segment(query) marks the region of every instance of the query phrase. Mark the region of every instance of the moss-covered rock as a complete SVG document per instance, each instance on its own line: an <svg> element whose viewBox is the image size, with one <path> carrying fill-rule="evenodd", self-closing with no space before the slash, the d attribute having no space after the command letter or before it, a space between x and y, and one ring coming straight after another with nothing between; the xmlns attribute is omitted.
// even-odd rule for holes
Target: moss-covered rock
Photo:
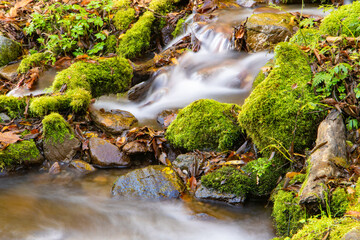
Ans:
<svg viewBox="0 0 360 240"><path fill-rule="evenodd" d="M294 34L290 40L290 42L295 43L301 46L308 46L315 47L315 46L321 38L321 33L318 29L310 28L308 29L300 29Z"/></svg>
<svg viewBox="0 0 360 240"><path fill-rule="evenodd" d="M46 116L45 116L43 120L42 121L43 129L43 133L45 141L51 141L55 143L59 143L59 144L63 143L66 137L74 138L75 137L71 127L61 115L57 113L52 113Z"/></svg>
<svg viewBox="0 0 360 240"><path fill-rule="evenodd" d="M35 142L32 140L28 140L19 142L9 145L5 150L1 149L0 150L0 168L2 168L16 165L24 163L27 164L40 164L43 159L43 157L36 146Z"/></svg>
<svg viewBox="0 0 360 240"><path fill-rule="evenodd" d="M115 14L114 19L114 24L117 29L118 30L122 31L128 29L128 28L130 25L135 19L135 11L133 8L130 8L126 9L121 9Z"/></svg>
<svg viewBox="0 0 360 240"><path fill-rule="evenodd" d="M12 61L16 60L22 53L21 47L20 44L1 35L0 36L0 67L1 67L7 64Z"/></svg>
<svg viewBox="0 0 360 240"><path fill-rule="evenodd" d="M25 110L26 106L26 98L20 98L12 96L1 95L0 98L0 112L5 112L7 113L9 117L14 118L22 116Z"/></svg>
<svg viewBox="0 0 360 240"><path fill-rule="evenodd" d="M46 52L44 53L35 53L31 55L26 56L21 62L17 70L19 73L24 74L32 68L38 66L40 66L42 62L43 62L48 58L50 54Z"/></svg>
<svg viewBox="0 0 360 240"><path fill-rule="evenodd" d="M201 182L205 187L219 191L219 192L233 194L240 197L246 197L249 192L250 192L251 188L251 181L247 175L240 171L234 168L229 166L225 166L208 174L201 177Z"/></svg>
<svg viewBox="0 0 360 240"><path fill-rule="evenodd" d="M297 233L290 240L322 240L326 238L324 238L328 233L328 237L325 239L332 240L337 240L341 239L347 233L353 229L360 226L360 222L354 219L348 218L329 218L324 216L320 219L314 218L309 219L305 226Z"/></svg>
<svg viewBox="0 0 360 240"><path fill-rule="evenodd" d="M123 8L129 7L130 6L132 1L130 0L116 0L112 1L114 2L114 7Z"/></svg>
<svg viewBox="0 0 360 240"><path fill-rule="evenodd" d="M68 89L72 90L80 88L90 91L93 97L98 97L106 94L124 92L128 89L131 82L132 74L132 69L128 61L123 58L116 57L114 58L98 59L92 60L96 62L86 62L80 61L73 64L68 68L57 74L52 87L54 91L59 91L64 84L66 84Z"/></svg>
<svg viewBox="0 0 360 240"><path fill-rule="evenodd" d="M269 161L268 158L260 158L250 162L242 168L250 177L251 183L251 188L250 192L252 196L259 197L269 195L276 186L279 178L284 172L284 170L282 167L284 164L283 160L281 160L274 158Z"/></svg>
<svg viewBox="0 0 360 240"><path fill-rule="evenodd" d="M306 218L306 211L301 208L299 204L299 199L294 192L280 190L272 196L274 203L272 215L274 219L275 225L276 230L278 235L283 236L290 236L294 234L302 225L301 220Z"/></svg>
<svg viewBox="0 0 360 240"><path fill-rule="evenodd" d="M247 133L261 150L272 145L282 145L287 150L294 141L294 149L298 152L303 151L305 147L310 146L315 139L318 124L323 117L316 113L312 113L314 104L318 103L317 98L308 84L311 80L312 76L311 70L305 55L296 44L289 43L279 43L275 49L275 63L273 68L265 80L258 84L251 94L246 100L238 117L239 124Z"/></svg>
<svg viewBox="0 0 360 240"><path fill-rule="evenodd" d="M131 58L135 57L148 47L150 43L151 31L152 24L155 19L154 14L148 11L144 13L134 25L123 35L119 41L119 44L117 50L118 54L127 58Z"/></svg>
<svg viewBox="0 0 360 240"><path fill-rule="evenodd" d="M173 32L171 33L174 38L181 34L182 33L184 28L185 20L186 19L183 18L179 19Z"/></svg>
<svg viewBox="0 0 360 240"><path fill-rule="evenodd" d="M188 150L200 149L203 150L221 150L232 149L235 145L240 143L241 135L241 129L236 122L236 117L240 107L235 104L220 103L214 100L202 99L192 103L180 111L179 112L176 118L170 125L167 130L166 135L167 140L176 147L184 148Z"/></svg>
<svg viewBox="0 0 360 240"><path fill-rule="evenodd" d="M331 213L333 217L341 217L344 215L348 208L350 204L349 197L345 189L340 187L338 187L333 191L331 195L330 206Z"/></svg>
<svg viewBox="0 0 360 240"><path fill-rule="evenodd" d="M149 5L149 9L153 10L154 11L161 14L165 14L169 12L170 12L172 5L173 0L152 0Z"/></svg>
<svg viewBox="0 0 360 240"><path fill-rule="evenodd" d="M105 53L107 54L111 53L115 53L116 52L117 38L115 35L111 35L106 39L105 46Z"/></svg>
<svg viewBox="0 0 360 240"><path fill-rule="evenodd" d="M325 17L322 22L320 26L320 30L323 34L327 34L333 36L338 36L343 35L351 37L356 37L360 36L360 23L359 19L360 13L360 2L355 0L352 4L344 5L335 10Z"/></svg>

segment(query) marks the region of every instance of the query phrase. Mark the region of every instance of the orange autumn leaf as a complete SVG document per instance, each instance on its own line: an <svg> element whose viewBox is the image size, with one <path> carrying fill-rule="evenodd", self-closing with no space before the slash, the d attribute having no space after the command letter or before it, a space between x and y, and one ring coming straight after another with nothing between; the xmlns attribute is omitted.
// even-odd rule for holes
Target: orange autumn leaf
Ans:
<svg viewBox="0 0 360 240"><path fill-rule="evenodd" d="M8 145L9 144L15 143L20 140L19 136L21 135L18 135L13 132L6 132L4 133L0 132L0 143L4 145Z"/></svg>

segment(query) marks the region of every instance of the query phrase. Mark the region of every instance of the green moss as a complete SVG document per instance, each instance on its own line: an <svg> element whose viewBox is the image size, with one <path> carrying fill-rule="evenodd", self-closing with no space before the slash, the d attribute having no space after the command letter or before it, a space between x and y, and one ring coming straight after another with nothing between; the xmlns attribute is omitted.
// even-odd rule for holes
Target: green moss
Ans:
<svg viewBox="0 0 360 240"><path fill-rule="evenodd" d="M318 113L313 113L313 107L318 101L311 88L307 83L311 81L312 75L311 70L306 57L296 44L289 43L279 43L275 49L275 63L273 68L265 80L258 84L246 100L238 117L239 124L247 133L261 150L272 145L281 145L288 149L294 140L294 148L296 152L301 152L315 140L318 123L322 120L322 115Z"/></svg>
<svg viewBox="0 0 360 240"><path fill-rule="evenodd" d="M56 113L52 113L44 117L42 121L43 129L43 133L45 140L46 141L50 141L54 143L62 143L66 137L68 137L73 138L74 136L73 132L70 126L66 121L60 114Z"/></svg>
<svg viewBox="0 0 360 240"><path fill-rule="evenodd" d="M153 13L148 11L144 13L134 25L124 35L119 41L119 44L117 50L118 54L127 58L132 58L138 55L149 46L150 42L151 33L151 29L153 22L155 18Z"/></svg>
<svg viewBox="0 0 360 240"><path fill-rule="evenodd" d="M300 174L296 175L290 180L289 185L291 185L297 183L302 183L304 182L306 178L306 174Z"/></svg>
<svg viewBox="0 0 360 240"><path fill-rule="evenodd" d="M176 37L182 33L184 28L185 20L186 19L182 18L180 19L179 19L173 32L172 31L172 36L175 38Z"/></svg>
<svg viewBox="0 0 360 240"><path fill-rule="evenodd" d="M43 62L49 57L49 53L34 53L34 54L26 56L21 62L17 70L18 73L24 74L28 72L31 68L36 67L42 65L42 61Z"/></svg>
<svg viewBox="0 0 360 240"><path fill-rule="evenodd" d="M115 0L114 3L114 7L123 8L129 7L130 6L132 1L130 0Z"/></svg>
<svg viewBox="0 0 360 240"><path fill-rule="evenodd" d="M0 35L0 67L1 67L7 64L12 61L16 60L22 53L21 45L15 41L9 39Z"/></svg>
<svg viewBox="0 0 360 240"><path fill-rule="evenodd" d="M338 219L330 218L324 216L320 219L313 218L309 219L306 225L296 234L290 239L295 240L323 240L326 234L330 233L326 239L329 240L337 240L341 239L347 233L354 228L360 226L360 222L356 220L349 218L342 218Z"/></svg>
<svg viewBox="0 0 360 240"><path fill-rule="evenodd" d="M290 192L282 190L279 190L273 197L274 203L272 215L274 219L275 223L275 227L278 235L283 236L290 236L296 232L302 225L299 221L306 218L305 210L301 209L299 202L299 197L296 196L294 192Z"/></svg>
<svg viewBox="0 0 360 240"><path fill-rule="evenodd" d="M360 2L355 0L352 4L344 5L340 7L336 10L332 12L327 16L323 20L320 26L320 30L323 34L327 34L333 36L338 36L343 35L351 37L356 37L360 36L360 23L359 19L360 13Z"/></svg>
<svg viewBox="0 0 360 240"><path fill-rule="evenodd" d="M236 122L236 115L240 109L239 105L220 103L214 100L202 99L192 103L180 111L179 112L176 118L170 125L167 130L166 135L167 140L176 147L184 148L188 150L200 149L203 150L221 150L232 149L236 143L240 140L241 134L241 129Z"/></svg>
<svg viewBox="0 0 360 240"><path fill-rule="evenodd" d="M333 217L341 217L344 215L348 208L350 204L350 202L348 196L345 189L340 187L337 187L334 192L332 192L330 204L330 209Z"/></svg>
<svg viewBox="0 0 360 240"><path fill-rule="evenodd" d="M234 195L245 197L250 190L250 186L251 184L250 180L247 175L232 167L228 166L219 169L215 171L201 177L201 182L205 187L219 191L225 193L236 194Z"/></svg>
<svg viewBox="0 0 360 240"><path fill-rule="evenodd" d="M36 146L34 141L32 140L26 140L9 145L5 150L0 149L0 168L2 168L6 166L11 166L15 164L19 164L26 161L30 161L36 159L40 156L40 153Z"/></svg>
<svg viewBox="0 0 360 240"><path fill-rule="evenodd" d="M251 181L251 194L258 197L269 195L276 186L279 178L285 171L280 167L285 163L283 161L278 159L274 158L270 161L266 158L260 158L250 162L242 168L250 177Z"/></svg>
<svg viewBox="0 0 360 240"><path fill-rule="evenodd" d="M127 9L121 9L115 14L114 19L114 24L117 29L118 30L123 31L121 30L126 30L135 19L135 11L133 8L129 8Z"/></svg>
<svg viewBox="0 0 360 240"><path fill-rule="evenodd" d="M22 116L25 111L26 105L26 98L17 98L19 97L1 95L0 98L0 112L6 112L7 114L10 118L14 118Z"/></svg>
<svg viewBox="0 0 360 240"><path fill-rule="evenodd" d="M172 1L170 0L152 0L149 5L149 9L150 9L156 12L164 15L169 12L171 11L172 3Z"/></svg>
<svg viewBox="0 0 360 240"><path fill-rule="evenodd" d="M318 42L321 38L321 34L319 30L317 29L310 28L308 29L300 29L294 34L290 40L290 42L295 43L301 46L310 46L315 47Z"/></svg>
<svg viewBox="0 0 360 240"><path fill-rule="evenodd" d="M76 113L82 113L86 111L91 99L90 93L84 89L78 88L79 89L70 90L66 92L66 94L50 96L44 96L36 98L32 100L29 108L32 114L36 116L43 116L52 112L59 112L71 110Z"/></svg>
<svg viewBox="0 0 360 240"><path fill-rule="evenodd" d="M263 81L264 81L266 77L262 70L260 70L258 74L254 80L253 85L252 87L254 88L252 89L256 88L257 85Z"/></svg>
<svg viewBox="0 0 360 240"><path fill-rule="evenodd" d="M63 84L67 84L67 89L73 90L80 88L90 91L93 97L98 97L102 95L113 93L124 92L128 89L131 82L132 74L132 68L127 60L123 58L115 57L117 58L97 59L95 63L85 62L80 61L75 63L66 69L57 74L53 83L52 87L54 91L60 90Z"/></svg>
<svg viewBox="0 0 360 240"><path fill-rule="evenodd" d="M106 39L105 46L105 53L107 54L111 53L115 53L116 52L117 38L115 35L111 35Z"/></svg>

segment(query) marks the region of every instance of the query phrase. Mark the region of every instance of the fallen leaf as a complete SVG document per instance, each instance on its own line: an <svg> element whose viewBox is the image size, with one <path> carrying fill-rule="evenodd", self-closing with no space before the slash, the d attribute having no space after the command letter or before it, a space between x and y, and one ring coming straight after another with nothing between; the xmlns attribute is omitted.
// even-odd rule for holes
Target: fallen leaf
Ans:
<svg viewBox="0 0 360 240"><path fill-rule="evenodd" d="M33 1L31 0L23 0L19 2L18 2L14 5L15 6L11 8L9 12L9 17L12 17L13 18L17 16L17 13L18 9L22 8L23 7L24 7L31 2Z"/></svg>
<svg viewBox="0 0 360 240"><path fill-rule="evenodd" d="M21 135L18 135L13 132L9 132L1 133L0 131L0 143L4 144L5 145L11 144L15 143L20 140L19 136Z"/></svg>

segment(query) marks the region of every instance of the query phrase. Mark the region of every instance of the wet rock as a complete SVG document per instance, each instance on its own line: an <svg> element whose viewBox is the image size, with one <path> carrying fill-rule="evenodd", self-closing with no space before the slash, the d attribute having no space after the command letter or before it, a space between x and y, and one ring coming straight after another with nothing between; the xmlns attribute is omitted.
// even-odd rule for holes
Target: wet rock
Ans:
<svg viewBox="0 0 360 240"><path fill-rule="evenodd" d="M17 69L20 63L17 63L13 64L0 68L0 78L3 78L9 81L13 81L17 76Z"/></svg>
<svg viewBox="0 0 360 240"><path fill-rule="evenodd" d="M360 227L356 227L354 228L344 235L341 239L342 240L356 240L360 239Z"/></svg>
<svg viewBox="0 0 360 240"><path fill-rule="evenodd" d="M257 14L253 14L248 20L246 25L247 29L247 43L251 51L256 52L266 50L272 50L275 45L280 42L285 41L286 38L290 38L293 32L291 22L291 14L262 13Z"/></svg>
<svg viewBox="0 0 360 240"><path fill-rule="evenodd" d="M172 165L177 168L180 168L182 171L185 170L189 172L189 169L193 166L200 163L202 159L197 154L193 153L189 153L185 154L182 154L178 156L177 156L176 160L172 162Z"/></svg>
<svg viewBox="0 0 360 240"><path fill-rule="evenodd" d="M4 113L0 113L0 122L7 122L11 120L11 118L7 115Z"/></svg>
<svg viewBox="0 0 360 240"><path fill-rule="evenodd" d="M202 185L200 185L196 191L195 193L195 197L201 199L212 200L216 200L225 202L233 204L239 204L244 202L245 200L245 198L243 197L239 197L234 194L225 193L221 193L221 192L215 190L209 189Z"/></svg>
<svg viewBox="0 0 360 240"><path fill-rule="evenodd" d="M77 159L72 161L71 162L69 166L70 167L81 173L88 173L96 171L96 169L90 164L82 160Z"/></svg>
<svg viewBox="0 0 360 240"><path fill-rule="evenodd" d="M131 155L145 153L149 152L153 152L152 148L147 144L147 141L135 141L127 143L123 146L122 151L124 151L126 154Z"/></svg>
<svg viewBox="0 0 360 240"><path fill-rule="evenodd" d="M139 83L131 88L128 92L128 98L130 101L134 101L138 102L144 100L146 96L147 91L150 89L152 82L152 80L147 80L149 81L146 81Z"/></svg>
<svg viewBox="0 0 360 240"><path fill-rule="evenodd" d="M105 140L104 140L100 138L94 137L89 140L89 145L91 158L91 162L95 165L96 165L100 167L122 167L129 166L130 164L130 160L128 156L123 152L120 151L118 147Z"/></svg>
<svg viewBox="0 0 360 240"><path fill-rule="evenodd" d="M70 161L75 155L80 148L81 143L77 138L70 134L66 134L64 137L63 141L59 142L52 140L54 139L48 138L44 138L44 142L43 147L44 151L44 155L46 159L52 162L57 162L55 161L62 162L62 161L66 162Z"/></svg>
<svg viewBox="0 0 360 240"><path fill-rule="evenodd" d="M237 0L236 2L242 7L249 8L253 7L257 5L257 1L251 0Z"/></svg>
<svg viewBox="0 0 360 240"><path fill-rule="evenodd" d="M119 110L112 110L109 112L102 110L104 109L98 110L91 106L89 109L89 112L92 119L98 127L102 129L106 132L112 134L117 135L121 134L124 130L128 130L135 126L136 125L138 121L130 112Z"/></svg>
<svg viewBox="0 0 360 240"><path fill-rule="evenodd" d="M25 165L35 165L40 164L43 162L44 158L36 146L34 140L25 140L23 141L17 142L9 145L6 149L0 149L0 165L3 163L8 166L13 166L22 164Z"/></svg>
<svg viewBox="0 0 360 240"><path fill-rule="evenodd" d="M119 177L113 186L112 191L112 195L116 197L133 198L144 199L161 200L166 199L179 198L181 193L185 190L185 188L182 181L176 173L168 167L164 166L156 165L154 166L150 166L132 171L124 175Z"/></svg>
<svg viewBox="0 0 360 240"><path fill-rule="evenodd" d="M178 110L163 110L157 117L157 121L160 125L162 128L166 128L171 124L173 120L175 120L178 113Z"/></svg>
<svg viewBox="0 0 360 240"><path fill-rule="evenodd" d="M173 38L172 33L174 30L175 29L173 25L172 24L168 24L163 28L162 28L161 32L162 40L164 45L168 45Z"/></svg>
<svg viewBox="0 0 360 240"><path fill-rule="evenodd" d="M0 35L0 67L1 67L7 64L12 61L16 60L22 53L20 44L12 40Z"/></svg>
<svg viewBox="0 0 360 240"><path fill-rule="evenodd" d="M61 171L61 170L60 166L58 162L56 162L50 167L49 172L50 175L55 175L60 173Z"/></svg>
<svg viewBox="0 0 360 240"><path fill-rule="evenodd" d="M309 160L311 165L308 176L300 196L300 204L305 205L307 209L313 212L317 212L320 203L325 204L326 198L324 193L328 191L326 183L331 179L338 178L342 176L341 168L347 168L347 162L346 141L345 132L345 126L341 114L333 110L319 126L315 149L311 155Z"/></svg>

